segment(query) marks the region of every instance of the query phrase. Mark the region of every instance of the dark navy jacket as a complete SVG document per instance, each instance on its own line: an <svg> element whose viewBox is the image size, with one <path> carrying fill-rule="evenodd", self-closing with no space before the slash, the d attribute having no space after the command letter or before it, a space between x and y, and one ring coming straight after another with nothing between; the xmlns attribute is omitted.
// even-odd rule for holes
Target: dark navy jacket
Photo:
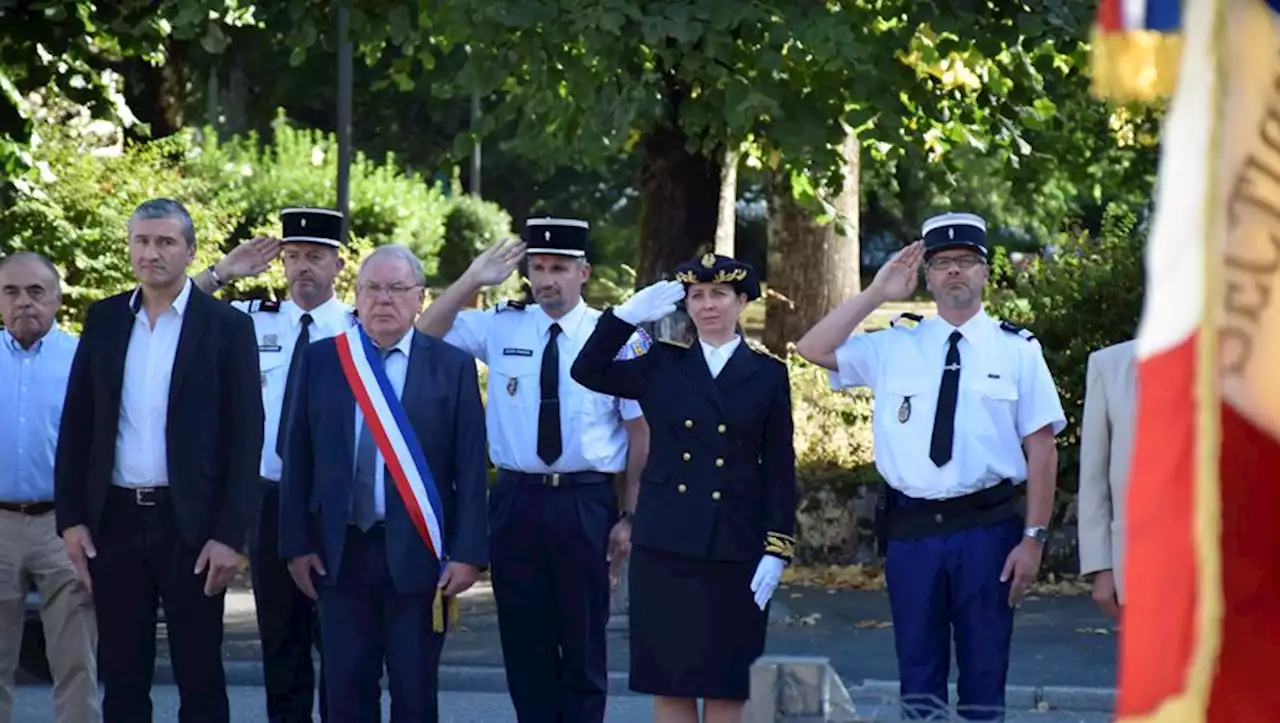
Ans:
<svg viewBox="0 0 1280 723"><path fill-rule="evenodd" d="M572 378L595 392L639 400L651 431L650 452L644 471L631 542L697 558L721 561L755 561L766 551L789 561L794 549L796 483L789 379L786 365L741 343L717 377L713 378L698 343L688 347L658 342L644 356L624 361L613 358L635 330L606 310L572 366Z"/></svg>
<svg viewBox="0 0 1280 723"><path fill-rule="evenodd" d="M280 554L284 559L318 553L326 566L327 575L319 578L319 584L337 584L354 489L355 402L340 365L335 338L312 343L303 356L289 419L280 494ZM487 452L483 412L474 359L460 349L415 331L401 402L420 443L444 507L444 534L447 559L484 567L488 565ZM438 580L438 563L409 517L408 510L388 475L386 479L386 544L389 570L397 592L410 595L432 593Z"/></svg>

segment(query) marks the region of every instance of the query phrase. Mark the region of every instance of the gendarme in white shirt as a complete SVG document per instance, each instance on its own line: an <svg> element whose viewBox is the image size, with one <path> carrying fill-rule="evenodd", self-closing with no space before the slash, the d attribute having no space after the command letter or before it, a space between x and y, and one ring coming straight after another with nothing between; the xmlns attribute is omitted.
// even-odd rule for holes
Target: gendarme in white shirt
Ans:
<svg viewBox="0 0 1280 723"><path fill-rule="evenodd" d="M144 487L167 486L169 482L167 459L167 416L172 373L184 316L190 298L192 283L189 278L171 306L156 319L153 329L139 291L135 290L129 301L136 314L128 344L124 368L112 484L124 487Z"/></svg>
<svg viewBox="0 0 1280 723"><path fill-rule="evenodd" d="M1017 484L1027 480L1027 463L1021 443L1025 437L1049 424L1056 436L1065 426L1065 415L1039 343L1014 327L1003 329L1001 323L981 311L958 328L964 338L958 344L961 368L952 460L938 468L929 457L933 425L952 324L934 315L913 327L898 325L882 331L854 334L836 350L837 370L829 374L833 390L864 385L874 392L873 436L876 467L892 487L913 498L948 499L988 488L1007 478Z"/></svg>

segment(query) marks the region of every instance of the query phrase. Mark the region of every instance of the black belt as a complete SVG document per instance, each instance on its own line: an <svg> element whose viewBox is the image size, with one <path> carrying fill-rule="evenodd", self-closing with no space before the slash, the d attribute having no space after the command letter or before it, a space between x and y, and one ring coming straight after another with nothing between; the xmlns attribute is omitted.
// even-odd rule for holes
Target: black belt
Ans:
<svg viewBox="0 0 1280 723"><path fill-rule="evenodd" d="M1019 514L1017 503L1024 490L1022 485L1015 486L1007 479L987 489L958 497L942 500L911 499L911 505L895 504L891 499L896 495L902 495L881 482L880 497L877 501L876 534L882 555L888 539L907 540L946 534L978 526L996 523Z"/></svg>
<svg viewBox="0 0 1280 723"><path fill-rule="evenodd" d="M595 471L587 471L543 474L539 473L528 473L505 469L499 469L500 476L519 480L523 482L553 487L593 484L608 482L612 480L613 474Z"/></svg>
<svg viewBox="0 0 1280 723"><path fill-rule="evenodd" d="M39 516L54 511L56 505L51 501L40 501L38 502L15 503L7 502L0 502L0 510L18 513L29 516Z"/></svg>
<svg viewBox="0 0 1280 723"><path fill-rule="evenodd" d="M169 487L140 487L136 488L117 486L111 486L110 491L118 500L131 502L137 507L154 507L169 500Z"/></svg>

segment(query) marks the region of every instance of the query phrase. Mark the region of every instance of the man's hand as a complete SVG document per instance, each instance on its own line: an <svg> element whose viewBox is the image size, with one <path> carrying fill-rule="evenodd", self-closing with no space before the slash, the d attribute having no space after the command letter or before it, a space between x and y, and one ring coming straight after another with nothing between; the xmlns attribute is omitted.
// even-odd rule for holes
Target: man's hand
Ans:
<svg viewBox="0 0 1280 723"><path fill-rule="evenodd" d="M1002 583L1011 581L1008 603L1010 607L1017 607L1025 596L1028 588L1037 577L1041 562L1042 554L1041 545L1033 539L1024 538L1021 543L1009 553L1000 578Z"/></svg>
<svg viewBox="0 0 1280 723"><path fill-rule="evenodd" d="M616 318L634 326L646 322L659 320L676 310L676 304L685 297L685 288L682 282L670 280L668 281L659 281L640 290L622 304L614 308L613 312Z"/></svg>
<svg viewBox="0 0 1280 723"><path fill-rule="evenodd" d="M870 286L877 290L882 298L887 301L898 301L907 299L915 290L918 282L918 273L924 252L923 240L917 240L899 251L877 272Z"/></svg>
<svg viewBox="0 0 1280 723"><path fill-rule="evenodd" d="M238 279L256 276L266 271L281 252L282 242L278 239L267 237L258 237L239 245L225 256L215 267L220 277L226 284Z"/></svg>
<svg viewBox="0 0 1280 723"><path fill-rule="evenodd" d="M68 528L62 532L65 549L76 571L78 577L92 595L92 583L86 560L96 558L97 553L86 525L77 525Z"/></svg>
<svg viewBox="0 0 1280 723"><path fill-rule="evenodd" d="M609 536L609 551L608 555L609 567L609 577L611 589L616 590L620 582L622 564L629 555L631 547L630 541L632 526L630 519L621 519L613 527Z"/></svg>
<svg viewBox="0 0 1280 723"><path fill-rule="evenodd" d="M291 558L287 564L289 573L298 589L306 595L310 600L317 600L318 596L313 583L311 575L313 570L321 576L328 575L319 556L315 554Z"/></svg>
<svg viewBox="0 0 1280 723"><path fill-rule="evenodd" d="M475 582L480 571L476 566L462 562L449 561L441 577L438 586L445 597L453 597L470 588Z"/></svg>
<svg viewBox="0 0 1280 723"><path fill-rule="evenodd" d="M487 249L474 259L464 275L474 284L483 287L495 286L504 282L517 268L525 253L526 245L517 238L507 238L499 241Z"/></svg>
<svg viewBox="0 0 1280 723"><path fill-rule="evenodd" d="M213 597L223 592L240 567L242 558L235 550L221 542L212 539L206 542L196 562L193 573L199 575L207 571L204 592L206 596Z"/></svg>
<svg viewBox="0 0 1280 723"><path fill-rule="evenodd" d="M1094 574L1092 582L1092 597L1104 613L1113 618L1118 619L1121 612L1113 571L1109 570L1103 570Z"/></svg>

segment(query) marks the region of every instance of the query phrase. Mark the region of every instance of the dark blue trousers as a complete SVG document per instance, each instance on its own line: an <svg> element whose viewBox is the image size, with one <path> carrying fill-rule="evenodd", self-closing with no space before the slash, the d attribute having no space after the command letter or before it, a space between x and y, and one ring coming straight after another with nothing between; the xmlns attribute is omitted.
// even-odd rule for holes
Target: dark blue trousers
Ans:
<svg viewBox="0 0 1280 723"><path fill-rule="evenodd" d="M391 699L390 723L438 723L438 667L445 634L433 632L432 607L435 595L403 595L394 590L388 569L384 528L377 525L366 534L353 527L348 528L338 579L331 585L319 588L319 604L326 669L325 691L330 719L344 723L381 723L381 677L385 663Z"/></svg>
<svg viewBox="0 0 1280 723"><path fill-rule="evenodd" d="M607 482L578 485L545 486L504 471L490 494L491 570L508 686L519 723L603 723L607 689L606 633L610 596L606 558L609 533L617 515L613 486Z"/></svg>
<svg viewBox="0 0 1280 723"><path fill-rule="evenodd" d="M279 488L276 482L263 480L260 487L261 503L250 537L250 568L261 647L268 719L271 723L311 723L317 687L315 666L312 657L312 647L320 648L318 616L314 602L298 589L287 569L287 561L281 560L278 553L279 519ZM320 721L328 721L326 701L320 696ZM323 669L321 665L319 689L323 690Z"/></svg>
<svg viewBox="0 0 1280 723"><path fill-rule="evenodd" d="M967 720L1002 720L1005 701L1005 692L1014 610L1008 606L1009 583L999 582L1007 556L1022 538L1023 520L1016 515L1005 521L921 539L888 540L885 569L894 625L904 717L912 719L946 718L953 635L957 668L957 712ZM912 505L914 501L894 492L892 505Z"/></svg>

